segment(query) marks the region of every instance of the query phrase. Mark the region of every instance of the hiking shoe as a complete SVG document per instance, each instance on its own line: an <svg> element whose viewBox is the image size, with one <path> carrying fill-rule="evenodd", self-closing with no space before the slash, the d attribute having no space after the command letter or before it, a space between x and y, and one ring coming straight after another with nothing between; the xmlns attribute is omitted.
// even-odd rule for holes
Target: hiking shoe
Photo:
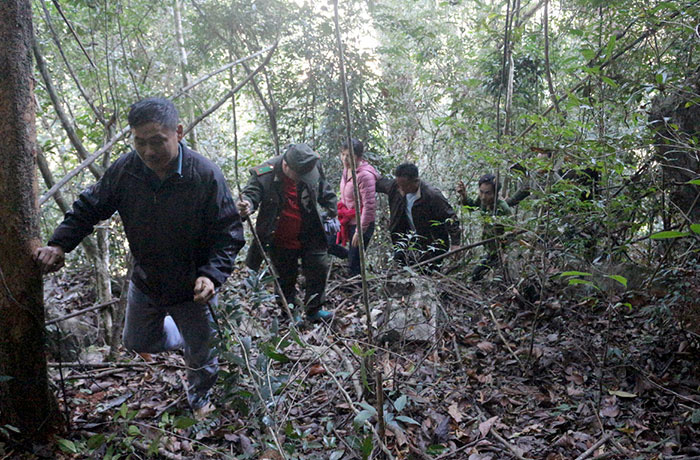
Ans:
<svg viewBox="0 0 700 460"><path fill-rule="evenodd" d="M307 314L307 320L312 323L317 323L322 321L325 322L331 322L334 317L334 313L324 310L319 310L316 312L311 314Z"/></svg>

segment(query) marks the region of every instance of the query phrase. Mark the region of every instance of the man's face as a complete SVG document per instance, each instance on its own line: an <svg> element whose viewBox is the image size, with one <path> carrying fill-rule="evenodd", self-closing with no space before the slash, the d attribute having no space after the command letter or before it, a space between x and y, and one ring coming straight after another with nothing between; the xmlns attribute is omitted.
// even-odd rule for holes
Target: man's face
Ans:
<svg viewBox="0 0 700 460"><path fill-rule="evenodd" d="M178 125L176 129L172 130L156 122L150 122L139 126L132 128L134 146L139 156L146 165L161 177L171 171L173 160L178 156L178 142L183 138L183 129L182 125Z"/></svg>
<svg viewBox="0 0 700 460"><path fill-rule="evenodd" d="M402 194L416 193L419 187L420 182L418 178L397 177L396 180L397 185Z"/></svg>
<svg viewBox="0 0 700 460"><path fill-rule="evenodd" d="M490 183L482 183L479 187L479 196L482 204L488 207L493 205L495 196L494 189L494 185Z"/></svg>
<svg viewBox="0 0 700 460"><path fill-rule="evenodd" d="M290 179L294 181L299 181L299 174L290 168L286 161L286 160L283 159L282 164L283 173Z"/></svg>

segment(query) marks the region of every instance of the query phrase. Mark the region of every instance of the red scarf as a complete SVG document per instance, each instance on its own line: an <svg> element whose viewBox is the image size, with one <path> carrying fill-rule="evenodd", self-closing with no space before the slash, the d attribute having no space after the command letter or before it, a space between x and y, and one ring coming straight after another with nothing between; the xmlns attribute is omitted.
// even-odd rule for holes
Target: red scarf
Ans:
<svg viewBox="0 0 700 460"><path fill-rule="evenodd" d="M355 210L349 208L340 200L337 205L338 213L338 219L341 225L340 231L337 233L336 244L340 244L341 246L345 246L349 239L348 225L352 220L355 216Z"/></svg>

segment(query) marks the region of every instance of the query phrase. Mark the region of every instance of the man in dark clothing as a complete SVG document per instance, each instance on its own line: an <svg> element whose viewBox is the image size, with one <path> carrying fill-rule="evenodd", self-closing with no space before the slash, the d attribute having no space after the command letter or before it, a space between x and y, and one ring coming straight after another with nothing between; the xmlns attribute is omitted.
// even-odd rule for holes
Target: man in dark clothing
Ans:
<svg viewBox="0 0 700 460"><path fill-rule="evenodd" d="M120 214L134 260L134 269L129 289L123 340L126 348L143 353L155 353L183 347L187 366L188 400L196 415L204 416L213 410L208 393L216 380L218 369L216 354L211 342L214 334L213 321L208 304L215 302L216 288L222 285L233 268L235 257L244 244L241 220L222 173L217 166L182 143L183 133L175 106L167 99L151 98L132 104L128 117L133 136L135 149L117 159L98 182L82 192L45 247L35 250L34 258L45 272L58 270L64 265L64 253L72 251L99 221L107 219L117 210Z"/></svg>
<svg viewBox="0 0 700 460"><path fill-rule="evenodd" d="M299 305L296 295L296 283L298 272L299 258L306 283L305 304L307 319L312 322L332 320L332 313L324 310L326 278L328 269L327 243L319 206L325 209L326 215L332 217L337 213L336 196L325 179L318 155L307 144L290 144L283 155L277 156L252 169L250 180L242 192L238 204L239 213L245 218L259 209L256 225L256 231L277 272L282 293L288 304ZM257 271L263 258L259 249L256 244L250 248L246 262L249 268Z"/></svg>
<svg viewBox="0 0 700 460"><path fill-rule="evenodd" d="M395 179L381 178L376 182L376 192L388 194L391 217L389 227L397 261L402 265L409 265L432 258L458 246L461 238L459 221L453 209L444 196L439 190L419 179L417 166L410 163L404 163L395 168Z"/></svg>
<svg viewBox="0 0 700 460"><path fill-rule="evenodd" d="M465 185L462 181L458 182L456 189L461 198L461 205L480 210L484 220L482 232L482 240L484 240L503 235L505 227L500 223L495 223L491 220L497 216L510 216L512 212L508 201L498 198L499 185L494 174L485 174L478 180L479 194L478 199L472 199L468 196ZM485 255L478 263L472 273L472 281L479 281L491 269L499 264L502 243L496 240L485 244ZM513 200L511 203L516 204L528 194L517 192L516 197L521 198L517 201Z"/></svg>

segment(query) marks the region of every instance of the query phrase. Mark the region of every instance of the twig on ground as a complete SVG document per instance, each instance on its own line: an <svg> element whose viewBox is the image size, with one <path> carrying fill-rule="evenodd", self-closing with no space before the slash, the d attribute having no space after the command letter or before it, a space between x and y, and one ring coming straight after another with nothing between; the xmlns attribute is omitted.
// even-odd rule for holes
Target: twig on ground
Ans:
<svg viewBox="0 0 700 460"><path fill-rule="evenodd" d="M588 449L578 456L575 460L583 460L587 458L593 454L595 450L604 444L611 438L612 434L613 433L609 432L606 434Z"/></svg>
<svg viewBox="0 0 700 460"><path fill-rule="evenodd" d="M517 458L520 460L527 460L521 453L521 449L515 447L499 434L497 430L492 426L488 432L505 447ZM485 415L485 412L480 408L478 403L474 400L473 406L477 411L481 420L486 422L487 418Z"/></svg>
<svg viewBox="0 0 700 460"><path fill-rule="evenodd" d="M521 361L515 353L511 347L509 343L505 338L498 323L498 322L493 313L491 305L487 303L490 316L493 321L496 328L498 334L504 344L508 350L518 363L523 373L525 370Z"/></svg>
<svg viewBox="0 0 700 460"><path fill-rule="evenodd" d="M70 362L49 362L48 365L50 367L62 367L94 369L123 368L136 368L147 367L150 366L146 363L126 363L110 362L92 363Z"/></svg>
<svg viewBox="0 0 700 460"><path fill-rule="evenodd" d="M656 388L667 392L677 397L678 398L690 403L700 406L700 401L684 396L653 381L650 376L641 369L635 366L630 366L634 369L639 373L650 383Z"/></svg>
<svg viewBox="0 0 700 460"><path fill-rule="evenodd" d="M467 444L466 444L455 450L450 452L447 452L436 457L432 460L440 460L445 459L451 457L464 450L470 447L472 447L481 441L481 439L477 439Z"/></svg>
<svg viewBox="0 0 700 460"><path fill-rule="evenodd" d="M105 377L111 375L123 372L126 370L122 368L115 368L113 369L109 369L101 372L80 374L67 376L66 375L65 380L71 380L92 379L97 379Z"/></svg>
<svg viewBox="0 0 700 460"><path fill-rule="evenodd" d="M342 360L348 372L351 377L354 389L356 393L358 400L362 398L363 393L362 388L357 372L352 363L347 357L339 348L335 343L331 348ZM347 346L343 341L343 345Z"/></svg>
<svg viewBox="0 0 700 460"><path fill-rule="evenodd" d="M157 451L159 455L167 459L172 460L181 460L184 458L179 455L166 450L163 448L159 447ZM134 440L133 445L143 452L147 454L150 452L149 447L145 444L139 441Z"/></svg>
<svg viewBox="0 0 700 460"><path fill-rule="evenodd" d="M120 298L116 298L104 303L98 304L82 309L61 317L50 320L44 323L46 326L50 325L78 316L85 314L92 311L101 309L112 305L119 302Z"/></svg>
<svg viewBox="0 0 700 460"><path fill-rule="evenodd" d="M158 411L156 413L153 418L155 420L159 420L163 414L173 407L174 407L178 404L184 399L184 395L181 394L167 405Z"/></svg>

